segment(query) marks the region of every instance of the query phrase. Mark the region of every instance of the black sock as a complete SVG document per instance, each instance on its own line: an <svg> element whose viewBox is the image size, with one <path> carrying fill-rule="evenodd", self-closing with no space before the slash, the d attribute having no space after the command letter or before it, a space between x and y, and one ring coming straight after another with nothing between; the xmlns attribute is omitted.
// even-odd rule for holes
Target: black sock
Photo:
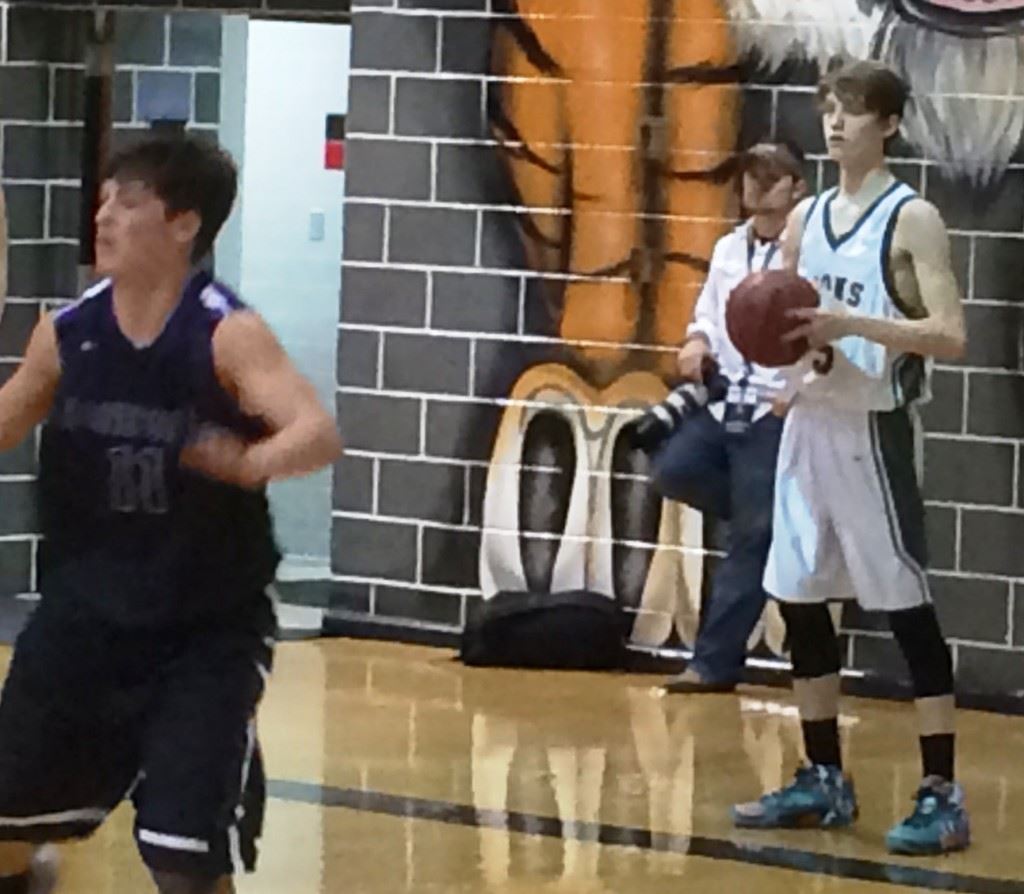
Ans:
<svg viewBox="0 0 1024 894"><path fill-rule="evenodd" d="M948 781L953 781L954 777L955 755L955 735L951 733L920 737L923 772L924 777L938 776Z"/></svg>
<svg viewBox="0 0 1024 894"><path fill-rule="evenodd" d="M838 722L836 718L826 720L812 721L803 721L802 726L805 748L808 760L813 764L822 764L842 768L842 762L838 726Z"/></svg>
<svg viewBox="0 0 1024 894"><path fill-rule="evenodd" d="M14 875L0 876L0 894L28 894L29 886L31 879L29 871L18 875Z"/></svg>

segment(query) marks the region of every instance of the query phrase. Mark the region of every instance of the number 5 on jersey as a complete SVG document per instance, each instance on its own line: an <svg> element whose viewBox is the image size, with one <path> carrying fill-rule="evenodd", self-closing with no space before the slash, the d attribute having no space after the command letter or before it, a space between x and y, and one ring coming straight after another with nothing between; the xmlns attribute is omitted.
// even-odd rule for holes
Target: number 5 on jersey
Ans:
<svg viewBox="0 0 1024 894"><path fill-rule="evenodd" d="M812 367L818 374L823 376L828 374L832 370L835 360L835 350L830 344L814 352L817 353L812 363Z"/></svg>

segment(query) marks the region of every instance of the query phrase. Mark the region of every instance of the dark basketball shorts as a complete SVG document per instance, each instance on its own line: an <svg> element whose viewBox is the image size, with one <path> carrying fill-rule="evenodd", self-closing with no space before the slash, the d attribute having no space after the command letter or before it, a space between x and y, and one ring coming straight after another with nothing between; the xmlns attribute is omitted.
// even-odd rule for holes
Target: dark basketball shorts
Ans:
<svg viewBox="0 0 1024 894"><path fill-rule="evenodd" d="M275 626L270 600L260 607L260 619L244 628L224 622L171 632L130 631L113 627L94 618L72 618L47 606L45 599L19 638L0 702L0 840L45 842L88 837L120 802L130 797L136 810L135 837L143 860L151 870L210 878L254 868L263 818L265 782L254 717L272 661Z"/></svg>

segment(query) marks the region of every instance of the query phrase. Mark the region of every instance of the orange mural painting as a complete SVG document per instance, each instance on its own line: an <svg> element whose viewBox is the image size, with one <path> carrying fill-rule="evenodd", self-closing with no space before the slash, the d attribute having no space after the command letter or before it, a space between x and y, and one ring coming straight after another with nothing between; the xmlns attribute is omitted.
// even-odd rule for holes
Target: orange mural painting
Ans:
<svg viewBox="0 0 1024 894"><path fill-rule="evenodd" d="M732 161L739 131L740 91L735 42L722 0L505 0L493 47L493 73L502 79L489 107L494 136L499 140L519 205L518 223L529 266L544 274L543 297L555 311L556 333L569 353L569 366L549 363L527 370L510 391L511 402L497 434L485 496L480 572L485 598L502 590L556 591L577 588L614 598L633 612L632 641L659 646L675 632L691 643L698 625L703 571L701 517L691 510L662 500L647 488L643 471L625 447L624 423L642 408L663 398L675 367L675 349L690 318L716 242L737 214ZM541 461L561 472L538 479L527 470Z"/></svg>
<svg viewBox="0 0 1024 894"><path fill-rule="evenodd" d="M593 382L606 384L625 368L656 365L669 374L675 361L671 354L629 350L628 345L675 346L690 316L716 239L736 212L728 162L737 142L739 95L735 42L720 0L508 0L495 40L493 72L505 79L491 110L494 133L503 145L511 177L524 210L519 218L531 263L539 270L568 275L569 279L549 281L548 295L560 309L560 335L578 351Z"/></svg>

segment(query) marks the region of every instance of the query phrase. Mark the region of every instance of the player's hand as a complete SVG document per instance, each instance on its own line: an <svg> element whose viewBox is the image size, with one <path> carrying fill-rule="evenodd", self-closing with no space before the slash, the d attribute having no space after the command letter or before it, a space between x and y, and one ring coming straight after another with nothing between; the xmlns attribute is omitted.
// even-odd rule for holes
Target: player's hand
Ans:
<svg viewBox="0 0 1024 894"><path fill-rule="evenodd" d="M823 347L850 334L850 316L843 309L797 308L789 311L787 317L803 322L782 336L782 340L787 342L806 338L812 348Z"/></svg>
<svg viewBox="0 0 1024 894"><path fill-rule="evenodd" d="M699 382L703 381L703 369L705 360L711 353L710 347L703 338L697 337L687 342L678 353L677 363L680 374L686 381Z"/></svg>
<svg viewBox="0 0 1024 894"><path fill-rule="evenodd" d="M246 489L257 490L266 484L266 479L255 461L252 445L229 431L218 429L205 429L199 433L183 448L180 458L181 465L204 476Z"/></svg>
<svg viewBox="0 0 1024 894"><path fill-rule="evenodd" d="M783 419L788 413L792 403L792 399L780 398L774 398L771 403L771 412L776 416Z"/></svg>

